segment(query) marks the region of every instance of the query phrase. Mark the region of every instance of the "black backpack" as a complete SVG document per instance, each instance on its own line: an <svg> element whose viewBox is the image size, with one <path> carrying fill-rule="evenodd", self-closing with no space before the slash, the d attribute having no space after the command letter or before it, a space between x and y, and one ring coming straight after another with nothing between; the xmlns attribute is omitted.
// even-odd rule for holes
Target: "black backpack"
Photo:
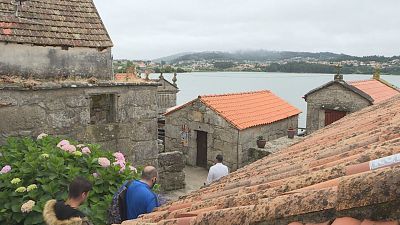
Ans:
<svg viewBox="0 0 400 225"><path fill-rule="evenodd" d="M127 214L126 195L127 191L133 180L124 183L118 190L114 195L112 201L111 205L108 210L108 224L119 224L126 220L127 220Z"/></svg>

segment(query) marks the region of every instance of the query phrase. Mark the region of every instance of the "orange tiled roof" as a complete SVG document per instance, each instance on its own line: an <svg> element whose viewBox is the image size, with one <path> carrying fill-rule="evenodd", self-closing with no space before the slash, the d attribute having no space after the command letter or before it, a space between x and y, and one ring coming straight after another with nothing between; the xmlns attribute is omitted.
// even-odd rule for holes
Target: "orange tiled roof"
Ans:
<svg viewBox="0 0 400 225"><path fill-rule="evenodd" d="M357 81L349 82L349 84L359 89L364 92L370 96L371 96L374 101L374 105L375 104L388 99L396 95L400 94L400 91L392 87L390 87L386 84L378 80L374 79L369 79L371 80Z"/></svg>
<svg viewBox="0 0 400 225"><path fill-rule="evenodd" d="M154 212L143 216L135 220L123 222L123 225L143 225L147 224L168 225L176 224L185 225L222 225L235 224L239 225L258 224L335 224L399 224L400 214L399 202L400 170L400 95L391 99L363 109L349 115L333 124L315 132L300 142L281 151L270 155L230 174L219 181L183 197L179 200L160 207ZM388 166L387 162L394 163Z"/></svg>
<svg viewBox="0 0 400 225"><path fill-rule="evenodd" d="M239 93L216 95L211 95L199 96L199 100L202 102L240 130L246 129L251 127L268 124L294 116L299 114L301 111L288 103L271 92L271 91L264 90L260 91ZM168 111L166 114L169 114L180 109L193 102L193 101Z"/></svg>

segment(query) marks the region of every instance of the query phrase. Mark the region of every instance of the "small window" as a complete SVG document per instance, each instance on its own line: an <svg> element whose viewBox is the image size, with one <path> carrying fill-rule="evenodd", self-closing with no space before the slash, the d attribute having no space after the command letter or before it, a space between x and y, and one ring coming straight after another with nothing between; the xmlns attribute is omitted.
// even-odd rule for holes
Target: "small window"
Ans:
<svg viewBox="0 0 400 225"><path fill-rule="evenodd" d="M93 124L103 124L116 122L116 98L115 94L100 94L98 95L92 95L90 98L90 123Z"/></svg>

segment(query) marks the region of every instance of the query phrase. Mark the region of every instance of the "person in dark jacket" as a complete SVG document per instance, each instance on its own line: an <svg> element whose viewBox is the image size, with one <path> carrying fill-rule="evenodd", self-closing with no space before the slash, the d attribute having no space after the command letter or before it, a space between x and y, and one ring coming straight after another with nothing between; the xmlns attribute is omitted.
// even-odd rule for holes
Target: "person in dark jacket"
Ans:
<svg viewBox="0 0 400 225"><path fill-rule="evenodd" d="M64 202L65 201L50 200L46 203L43 212L43 216L44 220L47 225L93 225L88 219L82 212L78 210L78 207L85 202L88 197L89 192L92 188L92 184L84 178L78 177L71 182L69 186L68 199Z"/></svg>

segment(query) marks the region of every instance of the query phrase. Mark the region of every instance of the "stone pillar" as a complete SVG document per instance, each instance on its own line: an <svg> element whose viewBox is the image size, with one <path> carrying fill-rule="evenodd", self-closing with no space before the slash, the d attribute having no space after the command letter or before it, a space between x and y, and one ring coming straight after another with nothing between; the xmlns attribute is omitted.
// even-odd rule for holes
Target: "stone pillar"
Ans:
<svg viewBox="0 0 400 225"><path fill-rule="evenodd" d="M175 152L170 152L162 153L158 155L159 179L159 183L161 186L161 190L166 191L181 189L185 187L185 175L183 171L184 167L185 167L182 153L178 151L173 151Z"/></svg>
<svg viewBox="0 0 400 225"><path fill-rule="evenodd" d="M337 69L337 74L335 74L334 79L336 81L343 81L343 75L339 73L341 73L341 70L342 66L338 64L336 67Z"/></svg>

